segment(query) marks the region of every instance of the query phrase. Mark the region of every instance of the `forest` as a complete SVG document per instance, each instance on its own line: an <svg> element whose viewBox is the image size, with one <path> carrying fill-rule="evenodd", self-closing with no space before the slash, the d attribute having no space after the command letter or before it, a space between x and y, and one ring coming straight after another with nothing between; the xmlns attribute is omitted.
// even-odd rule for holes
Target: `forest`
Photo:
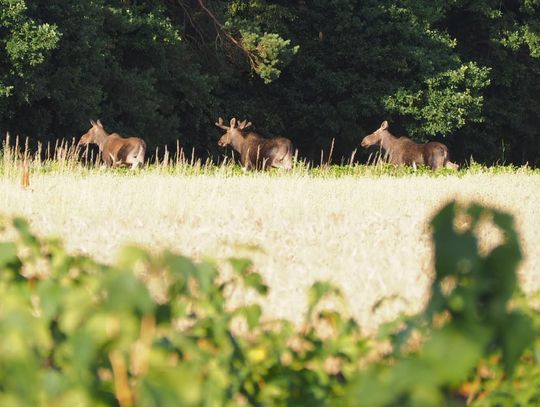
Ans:
<svg viewBox="0 0 540 407"><path fill-rule="evenodd" d="M151 148L179 143L185 150L194 149L198 156L218 158L226 152L216 144L221 131L214 125L218 117L248 119L262 135L289 137L301 156L314 161L333 146L335 161L357 149L361 138L388 120L395 135L406 135L418 141L439 140L448 145L452 159L461 163L471 160L487 164L540 165L540 0L315 0L311 1L255 0L121 0L0 0L0 133L29 137L32 143L77 138L89 128L89 119L101 119L108 130L143 137ZM359 151L357 160L366 161L368 152Z"/></svg>

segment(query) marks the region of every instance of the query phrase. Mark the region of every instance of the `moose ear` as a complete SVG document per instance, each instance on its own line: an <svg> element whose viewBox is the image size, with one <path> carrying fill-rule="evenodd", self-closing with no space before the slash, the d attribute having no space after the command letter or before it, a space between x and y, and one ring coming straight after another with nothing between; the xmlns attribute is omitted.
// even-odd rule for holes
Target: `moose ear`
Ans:
<svg viewBox="0 0 540 407"><path fill-rule="evenodd" d="M100 120L98 118L97 123L97 125L102 128L103 128L103 126Z"/></svg>
<svg viewBox="0 0 540 407"><path fill-rule="evenodd" d="M95 126L96 124L97 123L93 120L91 118L89 121L91 125L91 126Z"/></svg>
<svg viewBox="0 0 540 407"><path fill-rule="evenodd" d="M381 125L381 129L385 130L388 129L389 123L388 125L388 121L385 120Z"/></svg>
<svg viewBox="0 0 540 407"><path fill-rule="evenodd" d="M232 118L230 122L230 126L231 128L235 128L236 126L236 118Z"/></svg>

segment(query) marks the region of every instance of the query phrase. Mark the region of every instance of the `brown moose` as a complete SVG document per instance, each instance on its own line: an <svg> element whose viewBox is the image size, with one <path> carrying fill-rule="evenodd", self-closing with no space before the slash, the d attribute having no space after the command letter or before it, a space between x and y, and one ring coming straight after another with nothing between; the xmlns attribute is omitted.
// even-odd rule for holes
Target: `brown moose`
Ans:
<svg viewBox="0 0 540 407"><path fill-rule="evenodd" d="M97 144L101 153L101 157L107 166L129 166L133 169L139 166L143 167L146 148L146 142L138 137L132 137L124 138L116 133L108 134L99 119L97 122L90 120L92 126L81 138L78 144L80 146L91 144Z"/></svg>
<svg viewBox="0 0 540 407"><path fill-rule="evenodd" d="M391 134L388 129L388 122L384 121L379 129L365 137L361 142L361 146L365 148L374 145L379 145L384 150L389 162L395 164L402 164L414 166L419 165L427 165L433 170L443 167L457 169L458 165L449 161L448 149L444 144L437 142L429 142L425 144L419 144L406 137L396 137Z"/></svg>
<svg viewBox="0 0 540 407"><path fill-rule="evenodd" d="M242 165L247 169L264 169L272 167L274 168L291 169L293 161L292 162L293 147L292 143L289 139L282 137L268 139L255 132L245 130L253 124L245 120L237 123L236 118L232 118L230 122L230 126L226 126L223 122L223 120L220 116L215 125L220 128L226 130L226 133L222 135L218 142L219 146L223 147L230 145L239 153Z"/></svg>

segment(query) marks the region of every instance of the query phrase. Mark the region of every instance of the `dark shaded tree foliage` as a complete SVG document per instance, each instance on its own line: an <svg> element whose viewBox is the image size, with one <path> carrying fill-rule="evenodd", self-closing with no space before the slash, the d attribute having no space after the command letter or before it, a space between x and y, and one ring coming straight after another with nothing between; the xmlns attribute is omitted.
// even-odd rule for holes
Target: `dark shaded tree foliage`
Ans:
<svg viewBox="0 0 540 407"><path fill-rule="evenodd" d="M448 144L455 160L462 161L471 157L483 162L540 163L539 97L540 93L540 0L399 0L324 0L302 1L262 0L203 0L129 1L83 0L76 2L33 0L0 0L0 129L42 140L79 136L88 126L88 119L99 117L110 130L143 136L151 147L179 142L186 148L195 147L201 155L224 154L215 145L219 133L213 124L218 116L248 118L261 133L290 137L305 158L317 159L335 138L334 159L350 155L362 137L388 118L398 131L420 141L439 139Z"/></svg>

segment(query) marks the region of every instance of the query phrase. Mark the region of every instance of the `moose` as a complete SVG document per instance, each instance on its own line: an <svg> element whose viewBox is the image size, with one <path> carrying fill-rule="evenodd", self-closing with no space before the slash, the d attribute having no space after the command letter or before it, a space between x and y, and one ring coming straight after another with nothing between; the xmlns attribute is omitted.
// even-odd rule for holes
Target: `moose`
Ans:
<svg viewBox="0 0 540 407"><path fill-rule="evenodd" d="M293 147L292 143L289 139L282 137L270 138L266 138L255 132L245 130L253 124L245 120L237 122L236 118L230 119L230 126L225 125L222 118L220 116L215 124L219 128L227 131L221 137L218 142L219 146L224 147L231 145L240 155L242 165L247 169L263 169L272 168L292 169L292 162Z"/></svg>
<svg viewBox="0 0 540 407"><path fill-rule="evenodd" d="M144 140L138 137L132 137L124 138L116 133L109 134L105 130L100 120L95 121L90 120L91 127L80 139L78 146L84 146L90 144L94 144L98 145L103 160L106 166L131 166L132 170L143 165L146 151L146 144Z"/></svg>
<svg viewBox="0 0 540 407"><path fill-rule="evenodd" d="M389 125L387 121L383 121L379 129L363 138L360 145L365 148L374 145L379 145L384 150L389 162L395 164L402 164L414 166L419 165L427 165L433 170L443 167L457 169L458 165L449 161L448 149L444 144L437 142L429 142L425 144L419 144L406 137L396 137L390 133L388 129Z"/></svg>

